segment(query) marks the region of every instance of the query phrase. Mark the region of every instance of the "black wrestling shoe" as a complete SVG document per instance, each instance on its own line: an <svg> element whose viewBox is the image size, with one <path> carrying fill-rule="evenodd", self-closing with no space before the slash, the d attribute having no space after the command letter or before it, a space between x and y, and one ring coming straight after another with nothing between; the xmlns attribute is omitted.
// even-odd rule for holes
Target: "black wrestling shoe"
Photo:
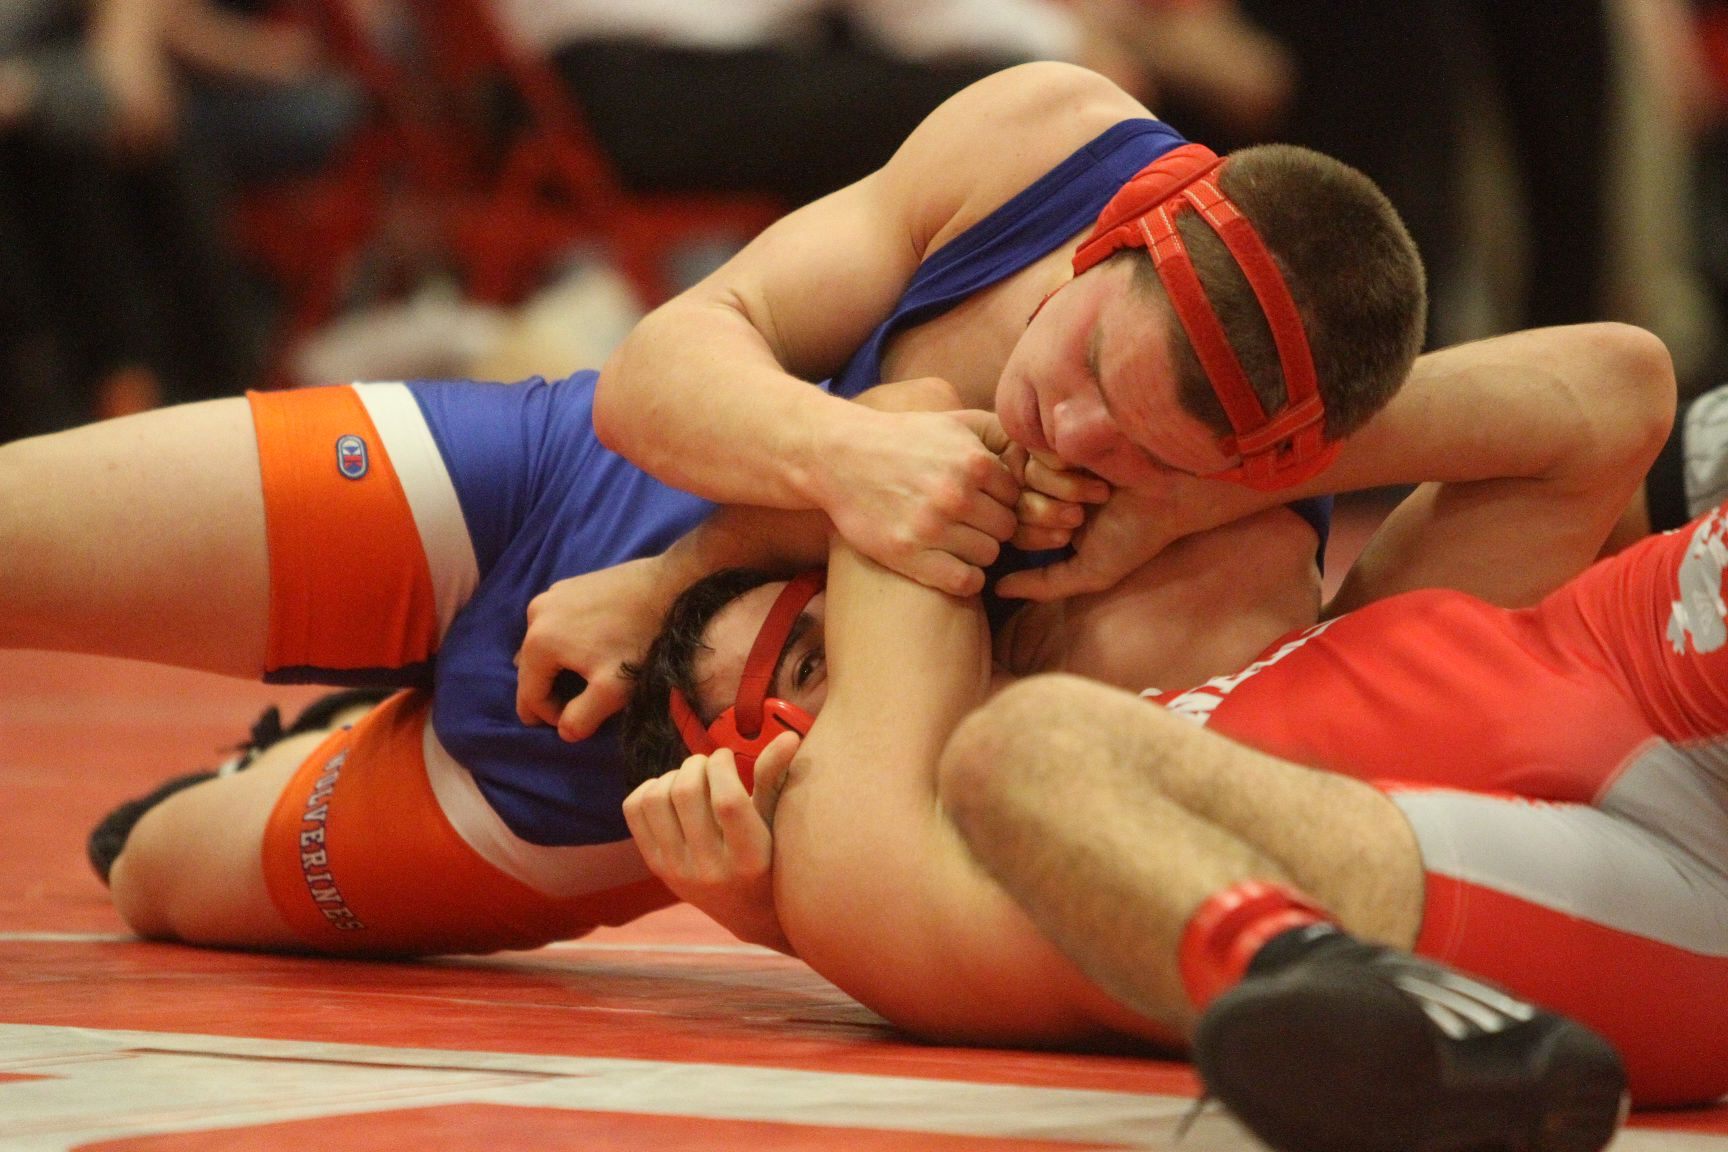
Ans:
<svg viewBox="0 0 1728 1152"><path fill-rule="evenodd" d="M1239 985L1215 999L1198 1023L1192 1056L1207 1090L1267 1144L1284 1152L1594 1152L1611 1140L1626 1110L1625 1073L1618 1055L1604 1039L1583 1026L1520 1000L1505 991L1420 957L1361 942L1326 924L1286 931L1262 947Z"/></svg>
<svg viewBox="0 0 1728 1152"><path fill-rule="evenodd" d="M237 754L217 770L219 775L227 775L248 767L260 754L284 739L310 731L330 727L334 718L342 712L355 707L373 707L389 698L396 690L385 688L356 688L333 692L319 698L307 706L291 725L284 727L279 709L274 706L267 707L251 728L248 739L233 749Z"/></svg>
<svg viewBox="0 0 1728 1152"><path fill-rule="evenodd" d="M205 781L244 770L264 751L289 736L329 726L334 716L351 707L377 704L393 693L387 689L357 689L334 692L310 703L292 725L284 728L278 708L268 706L251 728L249 739L234 749L236 754L215 770L199 771L170 779L146 795L120 804L98 823L87 839L87 858L105 886L109 883L112 865L124 849L131 832L143 815L176 793Z"/></svg>

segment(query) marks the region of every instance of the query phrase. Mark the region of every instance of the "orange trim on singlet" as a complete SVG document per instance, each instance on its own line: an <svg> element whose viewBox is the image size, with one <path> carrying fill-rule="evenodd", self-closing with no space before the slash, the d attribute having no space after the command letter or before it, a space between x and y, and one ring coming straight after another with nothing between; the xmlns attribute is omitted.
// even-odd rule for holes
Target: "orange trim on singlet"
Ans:
<svg viewBox="0 0 1728 1152"><path fill-rule="evenodd" d="M306 667L333 669L399 668L426 661L437 647L439 624L431 573L407 497L375 427L353 387L336 386L249 395L260 453L270 564L270 620L266 670Z"/></svg>
<svg viewBox="0 0 1728 1152"><path fill-rule="evenodd" d="M278 799L266 829L263 853L264 874L271 900L301 942L317 952L383 955L469 953L531 948L581 935L598 926L620 924L675 901L659 882L651 879L566 900L543 895L491 865L465 842L441 809L427 775L422 746L430 701L426 692L398 693L351 728L333 733L303 763Z"/></svg>

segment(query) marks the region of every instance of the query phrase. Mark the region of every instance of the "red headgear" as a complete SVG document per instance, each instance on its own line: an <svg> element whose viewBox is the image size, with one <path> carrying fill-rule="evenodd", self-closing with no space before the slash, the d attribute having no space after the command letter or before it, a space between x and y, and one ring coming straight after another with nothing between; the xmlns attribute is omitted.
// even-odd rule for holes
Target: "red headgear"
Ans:
<svg viewBox="0 0 1728 1152"><path fill-rule="evenodd" d="M1333 461L1340 445L1322 440L1324 417L1312 356L1296 305L1273 259L1250 222L1224 193L1215 175L1226 162L1202 145L1186 144L1167 153L1135 175L1104 208L1092 232L1073 257L1074 274L1079 275L1123 247L1146 247L1201 365L1235 432L1218 443L1225 453L1242 457L1239 465L1212 475L1268 492L1286 487L1317 474ZM1174 221L1184 211L1194 211L1220 237L1241 268L1267 320L1280 358L1288 403L1276 418L1268 420L1205 294Z"/></svg>
<svg viewBox="0 0 1728 1152"><path fill-rule="evenodd" d="M786 730L806 735L814 719L800 707L767 694L792 628L806 604L825 583L825 571L818 569L797 575L778 595L746 658L736 700L705 728L683 693L674 686L670 695L670 714L691 753L710 754L722 746L733 750L739 772L747 791L754 788L754 762L771 741Z"/></svg>

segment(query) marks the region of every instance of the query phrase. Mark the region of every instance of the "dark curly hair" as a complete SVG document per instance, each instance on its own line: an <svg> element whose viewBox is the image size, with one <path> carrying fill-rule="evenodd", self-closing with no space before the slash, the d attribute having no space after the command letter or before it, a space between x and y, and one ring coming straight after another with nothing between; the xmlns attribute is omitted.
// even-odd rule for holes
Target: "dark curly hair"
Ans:
<svg viewBox="0 0 1728 1152"><path fill-rule="evenodd" d="M693 704L698 698L694 664L705 647L704 638L708 625L723 608L747 592L785 576L759 569L735 568L715 572L687 588L670 607L658 633L640 664L625 664L624 673L635 682L621 720L626 772L634 785L676 768L689 753L670 716L670 690L679 688Z"/></svg>

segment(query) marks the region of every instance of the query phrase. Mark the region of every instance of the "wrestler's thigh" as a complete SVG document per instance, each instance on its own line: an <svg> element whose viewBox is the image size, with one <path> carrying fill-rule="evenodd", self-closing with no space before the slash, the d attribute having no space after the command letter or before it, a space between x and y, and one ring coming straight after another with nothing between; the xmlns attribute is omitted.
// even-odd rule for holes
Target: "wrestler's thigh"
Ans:
<svg viewBox="0 0 1728 1152"><path fill-rule="evenodd" d="M266 628L267 561L263 501L252 419L245 399L233 398L169 408L0 446L0 645L112 654L234 674L256 675L261 668Z"/></svg>
<svg viewBox="0 0 1728 1152"><path fill-rule="evenodd" d="M265 750L246 770L191 787L168 798L138 821L112 871L111 886L116 908L139 935L213 946L276 949L302 948L270 898L263 872L263 839L273 808L298 769L328 733L321 730L290 737Z"/></svg>
<svg viewBox="0 0 1728 1152"><path fill-rule="evenodd" d="M999 786L1036 788L1049 809L1100 822L1133 822L1135 797L1153 790L1245 843L1282 868L1292 880L1358 934L1407 948L1415 939L1421 919L1424 879L1420 850L1406 818L1385 794L1361 781L1300 766L1247 748L1126 692L1074 677L1046 676L1023 681L994 699L975 720L996 728L996 739L1023 747L1030 741L1039 755L1011 757L1038 766ZM1104 755L1076 755L1080 747L1104 751ZM1146 839L1145 851L1158 851L1156 839Z"/></svg>

